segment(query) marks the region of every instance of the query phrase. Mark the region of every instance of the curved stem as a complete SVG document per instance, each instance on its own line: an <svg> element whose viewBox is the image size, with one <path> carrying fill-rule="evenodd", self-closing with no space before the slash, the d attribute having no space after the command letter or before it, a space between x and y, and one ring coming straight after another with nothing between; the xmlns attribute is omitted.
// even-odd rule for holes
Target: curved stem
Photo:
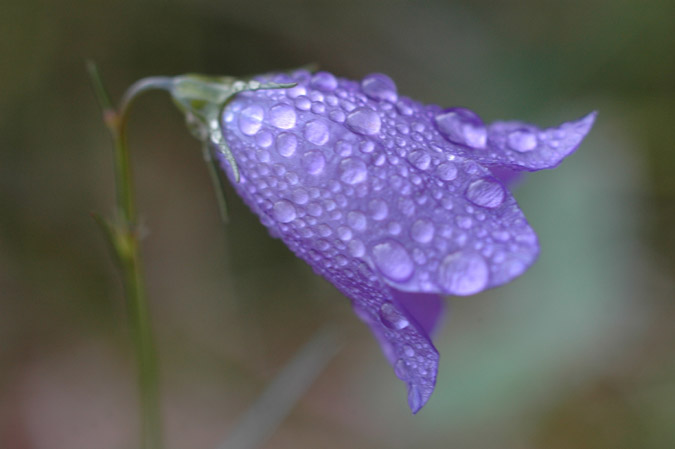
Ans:
<svg viewBox="0 0 675 449"><path fill-rule="evenodd" d="M121 268L129 318L138 369L138 379L142 425L141 430L141 449L158 449L162 447L158 366L156 351L152 332L147 299L145 291L140 252L139 238L129 149L126 140L126 125L131 104L142 93L151 89L170 89L171 78L159 77L147 78L133 84L124 95L120 108L116 111L111 105L96 67L90 63L88 69L103 111L104 120L111 133L114 143L117 216L113 223L104 223Z"/></svg>

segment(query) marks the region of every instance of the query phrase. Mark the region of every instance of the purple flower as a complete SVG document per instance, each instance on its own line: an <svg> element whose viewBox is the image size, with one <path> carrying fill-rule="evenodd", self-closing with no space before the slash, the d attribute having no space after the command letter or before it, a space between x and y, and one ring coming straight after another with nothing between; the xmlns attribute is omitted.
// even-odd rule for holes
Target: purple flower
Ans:
<svg viewBox="0 0 675 449"><path fill-rule="evenodd" d="M240 181L233 186L270 231L350 299L357 315L370 326L398 377L407 384L409 405L414 414L427 402L435 386L439 355L429 338L443 309L441 295L471 295L503 284L522 274L536 259L539 249L537 238L500 177L519 171L532 171L554 167L576 149L593 124L596 113L548 130L514 121L485 125L478 115L467 109L425 105L399 95L394 81L382 74L369 75L359 82L335 77L331 73L298 71L290 75L276 74L259 77L259 82L298 83L292 88L239 93L225 108L222 117L222 132L239 169ZM232 180L236 176L224 156L220 161Z"/></svg>

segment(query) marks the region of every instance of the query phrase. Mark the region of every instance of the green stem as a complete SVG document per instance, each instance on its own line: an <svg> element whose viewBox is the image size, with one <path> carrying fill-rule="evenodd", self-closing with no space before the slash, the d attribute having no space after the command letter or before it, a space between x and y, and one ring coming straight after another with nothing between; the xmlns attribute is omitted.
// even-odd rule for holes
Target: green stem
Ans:
<svg viewBox="0 0 675 449"><path fill-rule="evenodd" d="M129 149L126 140L126 126L130 106L139 94L150 89L170 89L170 78L157 77L144 79L131 86L125 94L119 111L113 108L95 65L89 62L88 68L95 90L103 111L104 120L114 140L117 216L113 223L106 223L110 238L121 268L129 318L138 369L138 379L142 425L141 432L141 449L160 449L162 445L162 438L160 410L159 381L157 357L150 320L148 304L144 286L139 244L139 236Z"/></svg>

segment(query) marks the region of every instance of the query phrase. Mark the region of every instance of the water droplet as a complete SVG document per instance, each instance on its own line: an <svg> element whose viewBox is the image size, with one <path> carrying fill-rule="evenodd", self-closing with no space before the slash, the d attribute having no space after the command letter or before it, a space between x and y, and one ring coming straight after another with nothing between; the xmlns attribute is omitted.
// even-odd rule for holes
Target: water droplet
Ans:
<svg viewBox="0 0 675 449"><path fill-rule="evenodd" d="M351 155L353 151L353 145L349 142L342 140L341 140L336 143L335 148L335 152L342 157L347 157Z"/></svg>
<svg viewBox="0 0 675 449"><path fill-rule="evenodd" d="M343 123L345 120L345 115L343 111L338 109L335 109L329 112L329 118L333 121L337 123Z"/></svg>
<svg viewBox="0 0 675 449"><path fill-rule="evenodd" d="M412 260L406 249L399 243L394 240L386 240L373 246L371 250L375 264L381 273L388 278L394 281L401 282L410 278L414 271L414 265Z"/></svg>
<svg viewBox="0 0 675 449"><path fill-rule="evenodd" d="M433 239L435 231L433 223L429 221L423 219L419 219L414 222L411 228L411 235L414 240L420 243L428 243Z"/></svg>
<svg viewBox="0 0 675 449"><path fill-rule="evenodd" d="M434 118L438 131L449 141L453 143L479 149L485 147L487 140L487 130L483 122L479 116L470 110L462 108L451 108L443 111Z"/></svg>
<svg viewBox="0 0 675 449"><path fill-rule="evenodd" d="M492 178L482 178L472 182L468 187L466 191L466 196L469 201L479 206L487 208L495 208L501 205L505 198L505 193L501 183Z"/></svg>
<svg viewBox="0 0 675 449"><path fill-rule="evenodd" d="M401 312L397 308L392 302L386 301L381 305L379 314L382 322L388 328L396 330L400 330L405 328L409 326L409 322Z"/></svg>
<svg viewBox="0 0 675 449"><path fill-rule="evenodd" d="M507 138L508 146L512 149L518 152L528 152L534 150L537 146L538 141L535 133L525 128L521 128L513 131L509 134Z"/></svg>
<svg viewBox="0 0 675 449"><path fill-rule="evenodd" d="M308 205L306 210L309 215L315 217L319 217L323 214L323 209L319 203L313 202Z"/></svg>
<svg viewBox="0 0 675 449"><path fill-rule="evenodd" d="M351 229L345 226L339 226L337 230L338 237L343 241L350 241L353 235Z"/></svg>
<svg viewBox="0 0 675 449"><path fill-rule="evenodd" d="M413 413L417 413L423 405L423 401L421 392L418 386L413 383L409 384L408 396L408 400L409 406Z"/></svg>
<svg viewBox="0 0 675 449"><path fill-rule="evenodd" d="M311 102L309 98L303 95L296 98L294 102L296 108L300 110L305 111L309 110L311 107Z"/></svg>
<svg viewBox="0 0 675 449"><path fill-rule="evenodd" d="M402 229L401 225L397 222L393 221L387 224L387 229L390 234L396 236L400 234Z"/></svg>
<svg viewBox="0 0 675 449"><path fill-rule="evenodd" d="M364 231L367 227L367 220L364 214L360 212L356 211L352 211L347 214L347 222L350 227L355 230L360 231Z"/></svg>
<svg viewBox="0 0 675 449"><path fill-rule="evenodd" d="M415 150L411 152L408 156L408 160L412 165L421 170L426 170L430 166L431 160L431 156L425 150L419 149L420 150Z"/></svg>
<svg viewBox="0 0 675 449"><path fill-rule="evenodd" d="M468 252L460 250L450 254L445 257L439 268L438 277L438 282L445 292L452 294L462 296L469 295L480 292L487 286L489 274L489 269L486 261L480 254L472 252Z"/></svg>
<svg viewBox="0 0 675 449"><path fill-rule="evenodd" d="M437 167L437 175L441 180L446 181L450 181L454 180L457 176L458 172L456 165L450 162L445 163L441 164Z"/></svg>
<svg viewBox="0 0 675 449"><path fill-rule="evenodd" d="M271 133L267 131L261 131L255 136L255 140L257 145L262 148L266 148L270 146L271 145L273 141L273 137Z"/></svg>
<svg viewBox="0 0 675 449"><path fill-rule="evenodd" d="M251 105L239 112L238 121L239 128L243 134L250 136L255 135L259 130L261 128L264 116L264 110L258 105Z"/></svg>
<svg viewBox="0 0 675 449"><path fill-rule="evenodd" d="M295 153L297 146L297 139L295 135L288 133L280 133L277 137L276 142L276 146L278 153L282 156L287 157L291 157Z"/></svg>
<svg viewBox="0 0 675 449"><path fill-rule="evenodd" d="M361 159L355 158L346 158L340 162L340 180L347 184L353 185L365 181L367 178L368 173L366 165Z"/></svg>
<svg viewBox="0 0 675 449"><path fill-rule="evenodd" d="M397 92L397 88L393 80L385 74L375 73L365 76L361 83L361 87L364 93L371 99L388 101L393 103L397 101L398 97Z"/></svg>
<svg viewBox="0 0 675 449"><path fill-rule="evenodd" d="M473 221L471 217L467 216L457 216L455 222L456 220L457 225L459 228L467 230L471 228Z"/></svg>
<svg viewBox="0 0 675 449"><path fill-rule="evenodd" d="M307 203L309 198L307 191L303 188L299 188L295 189L292 193L292 201L299 205L303 205Z"/></svg>
<svg viewBox="0 0 675 449"><path fill-rule="evenodd" d="M405 363L402 359L398 359L394 364L394 372L397 377L402 380L407 380L409 375L407 367L406 367Z"/></svg>
<svg viewBox="0 0 675 449"><path fill-rule="evenodd" d="M387 203L383 200L378 199L374 199L369 202L369 209L371 216L374 220L380 221L385 219L388 215L388 207Z"/></svg>
<svg viewBox="0 0 675 449"><path fill-rule="evenodd" d="M312 150L314 151L309 151L304 154L302 160L302 164L307 173L314 175L320 174L323 170L326 162L325 158L321 152L317 150Z"/></svg>
<svg viewBox="0 0 675 449"><path fill-rule="evenodd" d="M297 216L295 208L291 202L284 200L280 200L275 203L273 209L273 216L276 221L282 223L288 223L294 220Z"/></svg>
<svg viewBox="0 0 675 449"><path fill-rule="evenodd" d="M326 143L329 139L330 133L328 126L324 121L320 120L313 120L306 123L304 129L304 137L310 142L316 145L322 145Z"/></svg>
<svg viewBox="0 0 675 449"><path fill-rule="evenodd" d="M321 90L326 91L332 91L337 87L338 83L336 77L332 74L328 72L323 71L319 71L312 76L310 83L311 87Z"/></svg>
<svg viewBox="0 0 675 449"><path fill-rule="evenodd" d="M350 241L348 246L350 254L354 257L362 257L365 253L365 248L364 244L360 240L356 239Z"/></svg>
<svg viewBox="0 0 675 449"><path fill-rule="evenodd" d="M415 354L415 352L413 348L409 345L404 345L403 348L404 354L408 357L413 357Z"/></svg>
<svg viewBox="0 0 675 449"><path fill-rule="evenodd" d="M289 105L285 104L277 104L270 109L269 118L272 125L278 128L283 129L290 129L294 127L296 123L296 114L294 108Z"/></svg>
<svg viewBox="0 0 675 449"><path fill-rule="evenodd" d="M373 135L379 133L381 126L381 121L379 115L374 111L367 108L361 107L350 112L346 119L346 126L355 133L363 135Z"/></svg>

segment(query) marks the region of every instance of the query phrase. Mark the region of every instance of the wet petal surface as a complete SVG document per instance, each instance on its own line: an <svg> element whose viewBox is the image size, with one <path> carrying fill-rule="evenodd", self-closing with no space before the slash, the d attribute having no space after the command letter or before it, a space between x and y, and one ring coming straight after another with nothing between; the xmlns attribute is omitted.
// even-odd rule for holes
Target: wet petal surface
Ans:
<svg viewBox="0 0 675 449"><path fill-rule="evenodd" d="M539 249L536 237L514 199L497 175L496 167L533 170L553 166L577 146L592 124L594 115L544 132L517 122L496 123L486 127L477 115L467 109L426 106L398 94L395 84L386 75L372 75L359 82L338 78L321 71L313 75L300 71L290 75L272 75L264 81L299 83L294 88L241 93L223 111L222 126L226 141L239 166L241 180L233 186L270 231L350 299L358 316L370 326L398 377L407 384L410 407L415 413L426 403L434 388L439 357L429 337L441 314L440 294L469 295L503 284L522 274L534 262ZM231 168L223 162L223 168L232 177Z"/></svg>

